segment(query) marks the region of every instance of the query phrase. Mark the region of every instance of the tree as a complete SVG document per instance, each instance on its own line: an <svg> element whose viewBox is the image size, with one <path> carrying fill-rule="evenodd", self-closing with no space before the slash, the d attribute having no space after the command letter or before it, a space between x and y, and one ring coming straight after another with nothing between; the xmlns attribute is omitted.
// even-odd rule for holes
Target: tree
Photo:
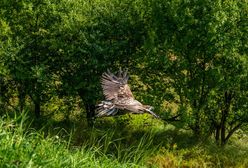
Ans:
<svg viewBox="0 0 248 168"><path fill-rule="evenodd" d="M132 61L133 55L143 43L143 34L145 31L142 26L143 22L139 19L139 15L134 7L133 1L121 1L105 1L101 2L97 1L91 1L86 3L74 2L70 4L75 10L68 13L66 17L64 18L68 24L61 28L58 38L62 42L58 44L61 51L61 57L57 60L62 67L57 71L62 83L61 86L62 95L70 95L79 96L82 100L86 113L89 125L92 126L92 119L95 115L94 112L97 101L102 99L100 80L101 74L109 68L116 70L120 67L129 67Z"/></svg>
<svg viewBox="0 0 248 168"><path fill-rule="evenodd" d="M243 36L247 31L247 25L245 19L247 15L247 5L244 0L239 2L221 1L210 2L205 0L199 1L168 1L164 2L158 1L154 1L152 7L153 27L151 27L153 34L153 41L157 51L158 59L166 63L164 70L169 76L171 86L179 97L181 109L184 109L182 115L186 121L187 125L194 131L195 135L208 135L215 128L217 136L221 126L222 144L225 144L228 139L234 131L242 125L246 120L245 110L235 109L236 113L230 112L233 105L237 107L236 103L246 107L245 99L246 91L240 88L246 88L247 64L246 56L247 46L247 38ZM230 126L228 121L234 116L238 118L240 122ZM222 102L221 106L213 105L213 102ZM236 115L237 110L244 115ZM217 124L213 124L212 120L218 120ZM227 127L230 127L228 135L226 135Z"/></svg>
<svg viewBox="0 0 248 168"><path fill-rule="evenodd" d="M11 30L10 36L11 40L11 45L8 52L5 52L2 56L6 68L8 69L10 78L14 81L15 88L17 89L20 107L21 111L25 104L26 96L30 97L35 106L34 110L36 117L39 117L41 112L41 104L49 99L52 88L51 81L53 77L52 71L55 64L53 61L54 52L50 49L50 44L55 37L53 36L57 26L60 21L58 2L52 2L48 0L40 1L29 1L21 0L23 1L13 2L3 1L1 6L2 16L9 26Z"/></svg>

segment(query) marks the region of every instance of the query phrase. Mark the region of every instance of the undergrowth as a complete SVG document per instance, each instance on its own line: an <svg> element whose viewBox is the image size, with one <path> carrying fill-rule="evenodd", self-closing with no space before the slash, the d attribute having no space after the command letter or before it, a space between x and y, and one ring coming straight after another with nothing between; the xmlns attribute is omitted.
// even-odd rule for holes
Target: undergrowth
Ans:
<svg viewBox="0 0 248 168"><path fill-rule="evenodd" d="M139 162L134 162L135 160L129 163L128 157L133 154L129 153L126 157L125 162L119 162L115 156L108 154L104 153L105 150L102 149L102 145L107 145L107 147L111 143L107 137L107 135L103 136L101 141L95 143L93 139L89 143L85 145L74 147L68 139L66 140L57 135L45 135L42 130L36 130L30 127L30 122L27 121L28 118L24 114L21 116L12 118L6 117L0 119L0 167L109 167L138 167ZM103 141L106 144L102 144L96 145L99 143ZM69 140L72 134L69 135ZM95 146L90 144L96 144Z"/></svg>
<svg viewBox="0 0 248 168"><path fill-rule="evenodd" d="M215 145L211 139L203 142L195 139L190 132L148 117L149 116L125 116L118 118L98 119L95 124L95 128L88 128L82 124L69 124L71 127L64 127L48 120L46 125L44 121L31 121L25 112L20 115L8 116L4 116L0 118L0 167L109 167L161 167L165 168L182 167L248 167L248 141L247 134L242 132L236 135L225 148L221 148Z"/></svg>

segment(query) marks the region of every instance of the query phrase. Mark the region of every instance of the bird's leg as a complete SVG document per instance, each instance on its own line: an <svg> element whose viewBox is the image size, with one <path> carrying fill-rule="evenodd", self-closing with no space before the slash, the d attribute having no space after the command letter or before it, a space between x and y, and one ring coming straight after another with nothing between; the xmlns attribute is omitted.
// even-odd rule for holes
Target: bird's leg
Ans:
<svg viewBox="0 0 248 168"><path fill-rule="evenodd" d="M111 116L109 115L114 115L116 110L114 107L115 106L111 107L106 115Z"/></svg>
<svg viewBox="0 0 248 168"><path fill-rule="evenodd" d="M112 114L112 115L116 115L118 113L118 109L115 108L115 110Z"/></svg>

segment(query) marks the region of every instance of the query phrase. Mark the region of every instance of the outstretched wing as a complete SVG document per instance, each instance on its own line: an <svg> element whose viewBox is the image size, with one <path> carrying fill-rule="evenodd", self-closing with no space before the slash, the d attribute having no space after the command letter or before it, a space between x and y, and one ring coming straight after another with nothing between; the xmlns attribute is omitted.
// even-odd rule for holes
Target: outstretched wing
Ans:
<svg viewBox="0 0 248 168"><path fill-rule="evenodd" d="M127 83L129 77L127 74L127 70L123 72L121 69L120 69L117 75L117 76L112 73L109 71L103 73L101 81L102 86L104 95L107 101L108 100L116 100L120 98L133 98L133 95Z"/></svg>

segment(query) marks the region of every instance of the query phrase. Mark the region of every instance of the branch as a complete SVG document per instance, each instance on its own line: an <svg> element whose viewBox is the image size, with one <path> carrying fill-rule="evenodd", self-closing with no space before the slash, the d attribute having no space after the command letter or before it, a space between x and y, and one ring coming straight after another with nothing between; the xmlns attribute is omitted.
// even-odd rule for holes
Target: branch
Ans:
<svg viewBox="0 0 248 168"><path fill-rule="evenodd" d="M239 129L243 123L242 122L236 125L236 126L232 128L225 139L226 142L238 128Z"/></svg>
<svg viewBox="0 0 248 168"><path fill-rule="evenodd" d="M179 117L183 114L179 114L170 118L164 119L166 118L162 118L162 120L167 121L181 121L177 118Z"/></svg>

